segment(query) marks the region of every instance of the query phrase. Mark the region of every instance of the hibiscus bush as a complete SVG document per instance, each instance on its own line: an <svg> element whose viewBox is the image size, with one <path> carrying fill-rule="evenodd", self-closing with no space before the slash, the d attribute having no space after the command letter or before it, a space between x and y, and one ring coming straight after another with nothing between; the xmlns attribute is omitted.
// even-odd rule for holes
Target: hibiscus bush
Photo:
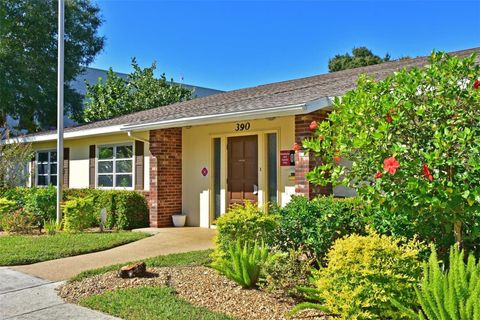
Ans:
<svg viewBox="0 0 480 320"><path fill-rule="evenodd" d="M453 242L462 243L478 253L480 240L480 68L476 63L475 54L464 59L440 52L433 52L426 67L403 69L378 82L372 78L364 75L359 78L357 88L334 101L334 110L329 116L328 120L321 123L312 123L311 128L315 133L314 137L303 142L303 147L323 158L324 162L307 175L311 182L323 185L330 183L355 188L364 199L386 209L385 217L403 215L405 220L410 221L420 236L425 240L432 241L445 247ZM351 166L340 165L341 158L351 160Z"/></svg>

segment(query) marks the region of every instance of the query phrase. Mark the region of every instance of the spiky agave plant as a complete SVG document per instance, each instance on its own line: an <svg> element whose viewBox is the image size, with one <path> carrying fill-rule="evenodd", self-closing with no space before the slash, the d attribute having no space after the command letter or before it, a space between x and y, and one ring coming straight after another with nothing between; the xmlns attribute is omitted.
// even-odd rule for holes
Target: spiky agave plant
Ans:
<svg viewBox="0 0 480 320"><path fill-rule="evenodd" d="M257 284L263 267L271 257L269 253L269 248L263 243L259 246L257 242L251 243L245 242L243 246L239 239L234 245L230 244L229 247L229 255L222 258L212 263L212 267L230 279L236 282L244 288L252 288Z"/></svg>
<svg viewBox="0 0 480 320"><path fill-rule="evenodd" d="M424 262L424 273L420 288L416 289L416 293L421 310L415 311L406 308L396 301L392 301L396 306L407 314L413 319L427 320L480 320L480 261L477 262L473 254L469 254L466 265L464 261L465 254L464 251L460 251L455 245L450 249L449 260L449 267L447 271L445 264L440 265L436 252L433 247L428 263Z"/></svg>

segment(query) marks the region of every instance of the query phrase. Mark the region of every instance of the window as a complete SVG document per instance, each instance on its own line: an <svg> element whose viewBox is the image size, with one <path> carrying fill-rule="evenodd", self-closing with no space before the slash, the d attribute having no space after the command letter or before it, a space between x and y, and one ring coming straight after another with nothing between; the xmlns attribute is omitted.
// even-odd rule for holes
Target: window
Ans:
<svg viewBox="0 0 480 320"><path fill-rule="evenodd" d="M277 197L277 137L276 133L267 134L268 151L267 152L268 162L267 160L268 174L268 201L272 204L276 204L278 200Z"/></svg>
<svg viewBox="0 0 480 320"><path fill-rule="evenodd" d="M220 169L221 163L221 138L213 138L214 151L214 167L214 218L216 219L220 217L221 211L221 185L220 187L221 179L221 173Z"/></svg>
<svg viewBox="0 0 480 320"><path fill-rule="evenodd" d="M57 151L39 151L36 156L37 164L37 180L36 182L37 186L47 186L51 184L53 185L57 185Z"/></svg>
<svg viewBox="0 0 480 320"><path fill-rule="evenodd" d="M97 169L97 187L104 188L131 188L133 180L133 145L115 145L113 146L101 146L98 148Z"/></svg>

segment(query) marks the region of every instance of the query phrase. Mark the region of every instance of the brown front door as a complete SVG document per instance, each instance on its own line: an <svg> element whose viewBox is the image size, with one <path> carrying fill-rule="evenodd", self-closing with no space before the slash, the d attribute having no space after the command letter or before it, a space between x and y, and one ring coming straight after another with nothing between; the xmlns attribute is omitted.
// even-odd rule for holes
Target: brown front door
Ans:
<svg viewBox="0 0 480 320"><path fill-rule="evenodd" d="M243 204L245 200L246 200L256 203L258 200L258 138L255 134L251 136L245 136L228 138L228 178L227 182L228 198L228 205L237 204Z"/></svg>

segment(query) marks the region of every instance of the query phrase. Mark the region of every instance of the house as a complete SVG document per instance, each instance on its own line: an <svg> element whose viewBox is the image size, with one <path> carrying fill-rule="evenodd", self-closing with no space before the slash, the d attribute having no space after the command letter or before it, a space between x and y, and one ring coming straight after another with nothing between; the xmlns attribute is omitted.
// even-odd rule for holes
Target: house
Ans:
<svg viewBox="0 0 480 320"><path fill-rule="evenodd" d="M292 146L310 135L309 125L313 120L320 121L326 118L332 106L332 99L354 88L358 74L365 73L381 79L399 69L426 65L427 57L420 57L321 75L275 83L217 94L106 120L65 129L65 164L64 186L71 188L117 188L144 192L148 198L150 209L150 224L154 227L170 226L172 214L183 213L187 215L187 223L192 226L211 227L217 217L223 214L231 204L251 200L262 206L272 201L284 206L295 193L311 197L318 194L334 194L338 196L349 196L349 190L312 186L304 176L316 163L308 153L302 151L294 152ZM30 165L30 185L44 185L56 182L55 130L29 135L22 139L33 143L37 155ZM480 52L479 48L450 53L462 57Z"/></svg>

